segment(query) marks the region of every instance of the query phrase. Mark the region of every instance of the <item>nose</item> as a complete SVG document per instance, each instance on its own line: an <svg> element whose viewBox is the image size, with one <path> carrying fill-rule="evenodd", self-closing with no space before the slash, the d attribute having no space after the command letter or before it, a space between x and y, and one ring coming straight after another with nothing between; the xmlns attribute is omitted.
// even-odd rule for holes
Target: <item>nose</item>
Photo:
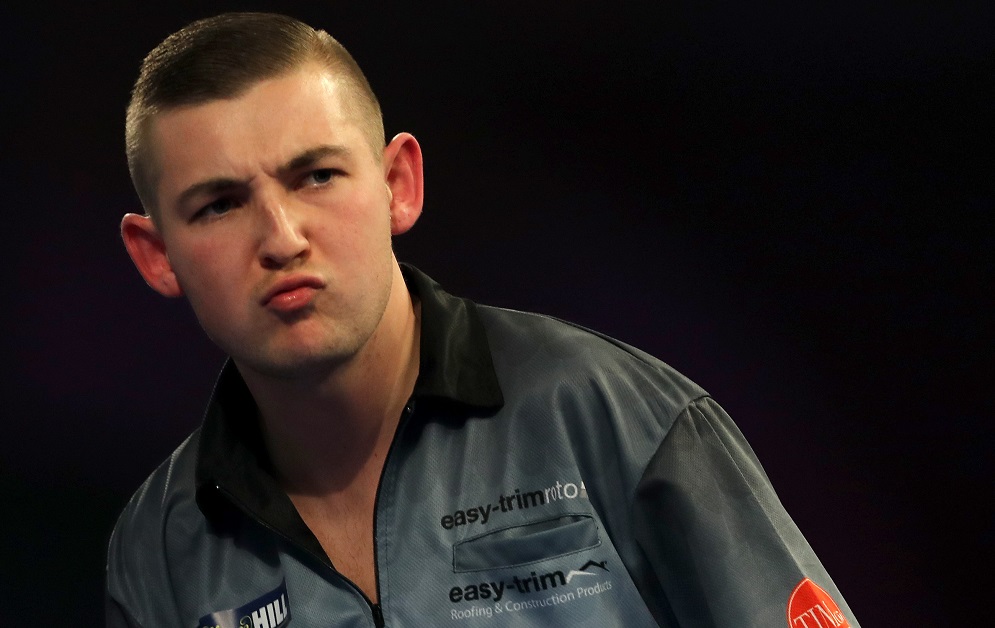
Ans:
<svg viewBox="0 0 995 628"><path fill-rule="evenodd" d="M299 258L305 257L309 249L309 242L304 230L302 217L294 213L282 198L267 198L261 204L261 210L259 214L259 257L263 266L271 269L282 268Z"/></svg>

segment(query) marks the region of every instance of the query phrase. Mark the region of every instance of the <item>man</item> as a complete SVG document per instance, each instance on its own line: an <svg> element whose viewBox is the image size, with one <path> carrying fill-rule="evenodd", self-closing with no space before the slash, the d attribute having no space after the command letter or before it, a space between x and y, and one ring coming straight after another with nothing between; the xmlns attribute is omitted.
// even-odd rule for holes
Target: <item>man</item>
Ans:
<svg viewBox="0 0 995 628"><path fill-rule="evenodd" d="M145 60L127 114L129 168L147 214L124 216L121 236L146 283L166 297L186 296L207 334L231 357L220 376L202 426L150 477L127 506L111 539L108 560L108 626L439 626L457 620L492 626L857 626L842 597L777 500L757 460L729 418L702 390L662 363L612 339L541 316L483 307L449 295L416 269L396 263L390 239L411 229L422 209L422 162L418 141L403 132L384 146L380 108L362 73L345 50L327 34L280 15L230 14L194 23L163 41Z"/></svg>

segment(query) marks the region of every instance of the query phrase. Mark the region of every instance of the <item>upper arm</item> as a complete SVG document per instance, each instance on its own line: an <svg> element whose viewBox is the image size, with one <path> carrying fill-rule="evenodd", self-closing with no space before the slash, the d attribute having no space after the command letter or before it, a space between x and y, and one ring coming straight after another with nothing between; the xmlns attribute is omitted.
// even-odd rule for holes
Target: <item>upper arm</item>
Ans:
<svg viewBox="0 0 995 628"><path fill-rule="evenodd" d="M815 554L780 503L760 463L738 428L715 401L705 396L691 403L680 415L650 461L638 485L634 509L635 534L682 626L785 626L789 598L798 584L808 577L828 591L854 627L858 625Z"/></svg>

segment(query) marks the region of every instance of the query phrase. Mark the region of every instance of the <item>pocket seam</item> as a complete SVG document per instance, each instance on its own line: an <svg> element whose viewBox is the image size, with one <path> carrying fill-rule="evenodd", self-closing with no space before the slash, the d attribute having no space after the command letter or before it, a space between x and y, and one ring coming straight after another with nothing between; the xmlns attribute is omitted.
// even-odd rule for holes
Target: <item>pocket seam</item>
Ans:
<svg viewBox="0 0 995 628"><path fill-rule="evenodd" d="M510 525L473 536L459 541L453 544L452 568L454 573L473 573L514 568L534 564L591 550L602 545L600 529L597 519L588 512L566 512L544 519L534 521L524 524ZM597 537L596 543L562 553L544 557L534 560L499 566L491 566L472 569L457 569L456 552L459 547L486 537L508 530L552 521L572 516L579 517L589 520L593 523Z"/></svg>

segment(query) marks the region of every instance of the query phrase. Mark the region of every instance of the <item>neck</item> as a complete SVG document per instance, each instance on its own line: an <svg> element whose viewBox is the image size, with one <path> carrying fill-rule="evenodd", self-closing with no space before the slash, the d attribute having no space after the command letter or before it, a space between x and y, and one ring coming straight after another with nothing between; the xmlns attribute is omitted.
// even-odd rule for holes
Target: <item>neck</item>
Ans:
<svg viewBox="0 0 995 628"><path fill-rule="evenodd" d="M243 371L243 376L259 407L263 436L278 478L290 495L332 496L378 479L385 457L404 407L411 395L418 373L420 329L420 307L412 302L399 269L395 264L391 291L382 320L364 346L351 359L315 380L279 380Z"/></svg>

